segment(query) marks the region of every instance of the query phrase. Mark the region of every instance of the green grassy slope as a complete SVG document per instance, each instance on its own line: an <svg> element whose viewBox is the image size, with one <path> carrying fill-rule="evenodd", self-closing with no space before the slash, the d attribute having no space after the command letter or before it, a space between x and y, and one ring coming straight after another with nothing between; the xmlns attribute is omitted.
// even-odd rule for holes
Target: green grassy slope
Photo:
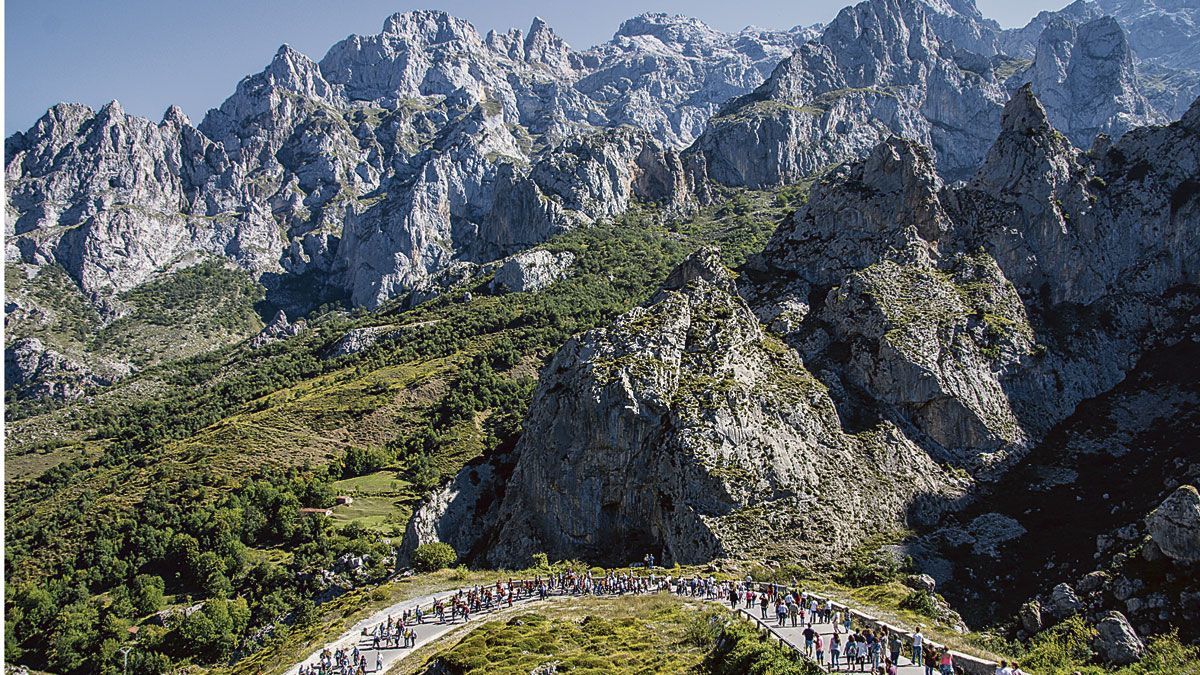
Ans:
<svg viewBox="0 0 1200 675"><path fill-rule="evenodd" d="M646 299L683 257L703 244L719 244L730 265L761 247L787 209L787 199L771 193L737 192L695 215L674 220L650 208L635 210L616 222L568 233L544 245L578 256L570 277L537 294L486 295L483 280L466 303L457 292L408 311L389 305L375 312L332 312L310 317L308 332L254 351L243 342L192 356L147 361L145 370L91 398L55 410L8 420L6 564L10 653L34 663L46 658L59 671L82 672L112 658L104 640L122 639L104 626L146 622L132 590L140 574L162 579L170 604L214 599L209 626L227 626L234 643L210 644L197 637L143 630L153 652L173 660L227 658L255 649L245 638L259 627L308 612L322 585L311 577L344 555L382 554L381 540L399 536L408 514L423 494L486 449L515 442L541 364L571 335L602 324ZM140 335L166 328L203 296L201 279L129 298L130 303L160 302L143 327L113 325L100 344L136 349ZM350 329L397 325L401 336L348 356L328 359L329 348ZM332 519L296 519L298 506L331 506L333 495L349 492L356 504L336 508ZM57 579L47 599L34 589L47 574ZM378 578L379 569L371 569L354 583ZM237 313L227 306L223 312L234 326Z"/></svg>

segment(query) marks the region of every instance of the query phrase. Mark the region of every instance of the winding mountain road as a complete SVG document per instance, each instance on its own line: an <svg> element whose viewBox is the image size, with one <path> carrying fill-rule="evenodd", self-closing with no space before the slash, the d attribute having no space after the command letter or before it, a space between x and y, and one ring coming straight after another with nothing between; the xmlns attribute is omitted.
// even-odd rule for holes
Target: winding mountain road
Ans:
<svg viewBox="0 0 1200 675"><path fill-rule="evenodd" d="M311 653L306 659L285 671L285 675L299 675L302 667L310 668L319 664L322 652L356 648L367 656L367 673L385 673L417 649L438 640L454 630L467 624L461 617L453 621L439 622L430 608L425 623L412 625L417 637L415 647L374 649L369 633L372 628L392 618L399 619L406 609L410 611L419 605L423 611L432 606L436 600L449 598L459 591L455 589L404 600L387 607L356 623L339 637ZM772 607L768 608L769 619L763 620L758 606L748 608L743 605L736 610L737 615L756 624L784 644L814 661L814 654L806 654L804 634L805 624L778 626ZM870 660L864 666L856 663L848 667L843 656L841 669L832 669L828 645L836 630L832 624L813 622L812 628L823 637L826 647L823 668L830 672L870 672ZM961 671L970 675L991 675L997 667L995 663L952 651L955 664ZM891 626L886 627L901 632L903 647L897 670L898 675L925 675L926 669L911 662L912 637L908 631ZM836 610L851 613L855 630L866 628L876 631L886 624L840 603L833 603ZM544 601L533 595L514 601L513 607L568 600L582 596L555 589ZM489 618L508 609L507 603L499 603L492 609L473 614L470 623L485 623ZM844 645L846 630L839 626ZM881 655L887 656L886 646ZM721 602L727 609L729 602Z"/></svg>

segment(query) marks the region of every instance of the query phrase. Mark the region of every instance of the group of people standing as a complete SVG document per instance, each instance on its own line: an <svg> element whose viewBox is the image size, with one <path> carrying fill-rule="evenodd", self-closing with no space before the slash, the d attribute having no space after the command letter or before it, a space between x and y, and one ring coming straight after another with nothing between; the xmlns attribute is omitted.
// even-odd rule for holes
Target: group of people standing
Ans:
<svg viewBox="0 0 1200 675"><path fill-rule="evenodd" d="M778 627L803 627L803 653L831 671L864 672L895 675L905 646L906 636L886 628L856 627L851 612L794 587L757 583L748 577L745 581L718 581L715 577L658 575L652 567L647 575L610 571L603 573L567 571L523 580L498 581L493 584L460 589L447 596L434 599L427 613L419 604L362 631L365 644L375 651L375 670L368 670L368 657L359 645L323 651L315 664L301 667L298 675L354 675L383 671L383 650L415 648L417 641L416 626L430 622L442 624L470 621L471 615L513 605L516 601L553 596L616 595L666 592L695 598L728 601L732 609L753 613L756 606L765 623L772 608ZM923 667L926 675L955 675L953 654L928 642L919 627L907 640L912 664ZM1025 675L1016 664L997 670L997 675ZM815 626L832 625L832 632L823 634Z"/></svg>

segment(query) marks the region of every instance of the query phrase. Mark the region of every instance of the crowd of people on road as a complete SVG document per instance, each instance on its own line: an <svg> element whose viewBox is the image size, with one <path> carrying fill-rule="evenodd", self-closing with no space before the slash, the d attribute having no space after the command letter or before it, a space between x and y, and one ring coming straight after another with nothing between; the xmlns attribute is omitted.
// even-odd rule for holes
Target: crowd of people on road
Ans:
<svg viewBox="0 0 1200 675"><path fill-rule="evenodd" d="M948 648L937 646L928 641L919 625L911 637L884 627L856 626L851 612L827 599L819 598L799 589L797 584L787 587L775 584L758 584L748 577L744 582L725 582L718 594L729 602L731 609L753 615L756 608L761 621L767 625L774 619L775 628L802 628L803 644L801 651L824 668L836 672L862 672L896 675L903 659L922 669L926 675L952 675L956 672L953 655ZM996 668L996 675L1027 675L1016 663L1003 662ZM819 626L831 626L831 632L820 633Z"/></svg>
<svg viewBox="0 0 1200 675"><path fill-rule="evenodd" d="M693 579L684 584L683 580L652 573L646 575L612 572L602 573L568 571L522 580L498 581L494 584L459 589L443 597L436 597L426 609L418 604L402 611L398 616L388 615L385 621L362 629L358 644L321 652L315 663L302 665L298 675L356 675L383 670L384 653L388 650L416 648L418 639L416 627L427 623L443 625L469 621L471 616L513 606L516 602L534 599L544 600L551 596L598 596L654 593L679 589L680 593L698 594L702 591L715 593L715 579ZM375 651L373 660L368 658L367 650Z"/></svg>
<svg viewBox="0 0 1200 675"><path fill-rule="evenodd" d="M953 654L928 642L919 627L910 637L884 627L857 626L849 610L792 586L757 583L748 577L743 581L719 581L714 576L658 574L648 559L647 573L574 571L570 570L522 580L498 581L492 584L459 589L443 597L434 598L428 609L415 605L375 625L363 629L358 644L322 652L314 664L301 666L298 675L356 675L383 671L385 650L416 648L418 638L416 627L428 623L443 625L469 621L473 615L513 606L516 602L558 596L607 596L664 592L701 599L728 602L731 609L753 615L756 608L763 624L768 626L773 614L776 628L802 628L803 646L792 645L830 671L897 675L902 656L924 670L925 675L954 675ZM1026 675L1017 664L1002 663L996 675ZM367 650L374 651L373 665L368 658ZM824 625L832 628L831 632L819 632Z"/></svg>

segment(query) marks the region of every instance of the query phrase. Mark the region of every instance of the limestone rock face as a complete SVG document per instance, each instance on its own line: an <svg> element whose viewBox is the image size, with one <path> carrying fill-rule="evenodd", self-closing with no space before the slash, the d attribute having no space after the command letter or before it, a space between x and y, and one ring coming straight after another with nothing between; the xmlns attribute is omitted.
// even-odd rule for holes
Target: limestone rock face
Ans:
<svg viewBox="0 0 1200 675"><path fill-rule="evenodd" d="M287 315L283 310L278 310L271 322L264 327L250 342L251 348L258 348L275 341L281 340L298 335L306 329L306 322L302 319L294 323L289 322Z"/></svg>
<svg viewBox="0 0 1200 675"><path fill-rule="evenodd" d="M1103 661L1120 666L1127 665L1138 661L1145 652L1145 646L1124 615L1119 612L1114 611L1106 613L1096 625L1097 634L1093 646Z"/></svg>
<svg viewBox="0 0 1200 675"><path fill-rule="evenodd" d="M953 179L968 178L982 161L995 136L1008 84L1012 89L1031 81L1056 126L1079 147L1088 148L1098 133L1116 137L1134 127L1164 121L1143 95L1126 35L1120 25L1110 17L1080 23L1091 9L1072 15L1045 17L1029 66L1003 80L999 74L1002 63L1027 63L998 53L998 28L981 18L974 7L904 0L870 0L842 10L817 39L798 48L752 93L733 100L719 111L692 149L704 155L711 177L721 183L759 187L791 183L838 162L862 158L882 139L894 134L931 148L940 174Z"/></svg>
<svg viewBox="0 0 1200 675"><path fill-rule="evenodd" d="M689 18L649 13L626 21L607 44L575 51L538 18L524 31L479 35L471 24L438 11L393 14L376 34L349 36L317 61L284 44L264 70L247 77L195 127L177 107L168 110L159 124L127 115L115 102L98 111L67 104L55 106L29 130L6 139L6 252L28 265L60 264L103 314L113 319L113 298L157 274L215 255L234 261L267 286L270 301L296 315L324 302L348 297L353 305L370 308L432 288L453 264L484 265L535 246L555 234L619 214L635 202L653 202L678 213L707 198L709 178L732 185L759 187L790 183L847 160L861 159L893 133L931 148L937 169L951 180L972 176L996 133L1006 89L998 73L1002 33L968 1L872 0L844 9L827 27L723 33ZM1101 130L1114 136L1148 119L1121 29L1110 21L1044 31L1050 44L1030 72L1041 73L1051 116L1079 144ZM1175 114L1185 110L1187 88L1171 78L1155 90L1172 94Z"/></svg>
<svg viewBox="0 0 1200 675"><path fill-rule="evenodd" d="M5 373L6 387L17 391L21 398L43 398L59 400L69 400L81 397L90 389L111 384L113 376L92 371L88 366L47 347L37 338L29 337L17 340L5 347Z"/></svg>
<svg viewBox="0 0 1200 675"><path fill-rule="evenodd" d="M1032 635L1038 633L1042 628L1042 613L1040 604L1035 599L1022 605L1018 615L1018 620L1021 626L1028 634Z"/></svg>
<svg viewBox="0 0 1200 675"><path fill-rule="evenodd" d="M994 37L979 37L990 30L943 5L936 7L914 0L869 0L842 10L816 40L799 48L753 93L730 102L712 121L693 149L704 154L712 179L734 185L764 186L791 183L825 166L862 157L881 140L894 133L934 149L940 171L958 178L977 167L997 128L1004 92L988 71L979 73L961 68L954 55L956 38L995 54ZM977 35L970 39L957 30L938 31L942 24L970 28Z"/></svg>
<svg viewBox="0 0 1200 675"><path fill-rule="evenodd" d="M674 150L690 142L721 103L758 85L780 59L812 35L811 30L720 32L687 18L647 14L625 23L612 41L586 52L574 51L539 18L528 30L480 37L469 23L440 12L420 11L392 15L376 35L352 36L332 47L319 63L284 44L264 71L245 78L230 97L195 126L175 107L158 124L126 115L116 102L96 113L82 106L56 105L33 128L6 140L7 214L6 248L11 256L33 264L59 263L96 302L135 287L166 267L205 253L230 258L259 278L314 275L330 298L347 294L356 305L373 307L421 285L456 260L484 263L525 249L559 231L620 213L634 200L663 201L672 208L686 208L702 171L687 170Z"/></svg>
<svg viewBox="0 0 1200 675"><path fill-rule="evenodd" d="M169 111L160 124L127 115L115 100L97 112L80 105L60 104L49 110L29 131L6 140L7 209L11 231L6 232L6 249L18 259L39 265L58 261L87 293L97 297L136 286L189 251L229 255L247 266L273 270L270 258L259 255L259 249L279 246L277 227L236 228L218 219L197 218L215 214L199 195L208 190L219 191L219 174L229 166L225 151L194 128L176 108Z"/></svg>
<svg viewBox="0 0 1200 675"><path fill-rule="evenodd" d="M1200 9L1187 3L1163 2L1155 0L1077 0L1059 11L1042 11L1024 27L1002 31L999 38L1000 51L1010 58L1032 60L1039 47L1039 40L1051 22L1079 26L1106 17L1116 21L1124 31L1132 54L1141 92L1157 113L1169 119L1177 119L1200 93L1200 46Z"/></svg>
<svg viewBox="0 0 1200 675"><path fill-rule="evenodd" d="M1200 562L1200 493L1192 484L1179 487L1166 498L1158 508L1147 517L1146 523L1153 541L1166 556L1179 563L1192 564Z"/></svg>
<svg viewBox="0 0 1200 675"><path fill-rule="evenodd" d="M556 254L540 249L520 253L506 260L496 271L492 286L493 290L503 292L532 292L546 287L563 277L574 260L574 255L568 252Z"/></svg>
<svg viewBox="0 0 1200 675"><path fill-rule="evenodd" d="M799 297L812 309L784 335L812 366L831 373L844 417L882 415L920 431L924 446L975 471L1018 456L1083 400L1112 388L1152 340L1154 323L1179 321L1171 302L1142 304L1110 328L1069 344L1053 340L1042 325L1051 307L1068 303L1117 308L1128 293L1159 296L1170 288L1194 282L1197 241L1189 223L1196 223L1194 178L1200 138L1193 130L1197 106L1179 124L1135 129L1095 160L1087 157L1054 130L1029 87L1019 90L1006 106L1002 131L973 180L961 187L947 187L938 179L930 154L910 142L892 139L876 147L865 161L833 170L814 186L807 204L775 232L751 276L759 282L744 292L765 322L788 313Z"/></svg>
<svg viewBox="0 0 1200 675"><path fill-rule="evenodd" d="M957 484L888 424L854 437L843 432L825 388L807 372L794 353L765 334L714 251L702 250L679 267L649 304L619 319L612 327L589 332L565 344L543 374L501 499L481 504L472 492L495 493L495 488L464 488L464 475L417 511L406 548L437 537L482 563L521 565L535 552L614 563L647 549L666 561L697 562L735 555L799 556L845 552L859 541L858 530L826 526L846 519L882 524L901 521L930 504L932 495L953 496ZM880 480L869 489L838 467L870 465ZM476 467L466 471L486 481Z"/></svg>
<svg viewBox="0 0 1200 675"><path fill-rule="evenodd" d="M1087 148L1100 133L1116 138L1132 128L1163 121L1140 92L1132 54L1124 31L1112 16L1077 24L1065 18L1056 18L1047 25L1039 38L1033 64L1027 71L1013 76L1016 81L1031 81L1034 91L1047 109L1052 124L1079 147Z"/></svg>

